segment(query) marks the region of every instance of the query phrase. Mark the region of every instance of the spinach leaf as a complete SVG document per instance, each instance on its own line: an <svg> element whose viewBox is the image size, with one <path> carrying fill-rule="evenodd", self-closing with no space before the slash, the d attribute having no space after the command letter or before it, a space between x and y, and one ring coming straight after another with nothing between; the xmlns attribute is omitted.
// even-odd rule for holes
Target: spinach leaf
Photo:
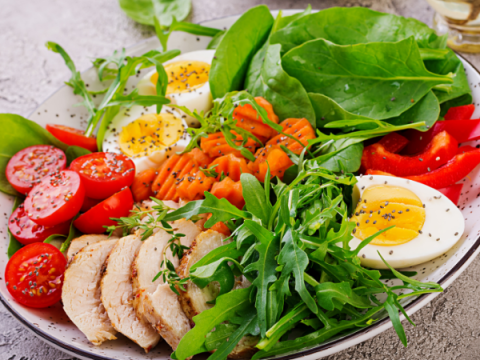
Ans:
<svg viewBox="0 0 480 360"><path fill-rule="evenodd" d="M288 74L299 79L307 91L326 95L331 98L347 111L360 115L376 119L384 119L398 116L411 107L436 85L453 83L451 77L433 74L427 71L422 61L414 37L410 38L394 43L372 43L347 46L338 46L322 39L313 40L293 49L283 56L282 62L283 67Z"/></svg>
<svg viewBox="0 0 480 360"><path fill-rule="evenodd" d="M153 20L154 17L158 18L160 22L163 26L170 26L174 17L179 21L184 20L190 12L191 8L191 0L119 0L120 7L127 15L135 21L145 25L154 25Z"/></svg>
<svg viewBox="0 0 480 360"><path fill-rule="evenodd" d="M6 167L11 157L21 150L30 146L37 145L52 145L66 152L68 146L57 139L46 130L35 122L26 119L19 115L11 114L0 114L0 127L2 130L0 133L0 191L10 195L19 196L19 194L9 183L5 174Z"/></svg>
<svg viewBox="0 0 480 360"><path fill-rule="evenodd" d="M77 146L69 146L66 151L65 153L67 158L67 163L68 167L70 165L72 161L81 156L86 155L92 153L88 150Z"/></svg>
<svg viewBox="0 0 480 360"><path fill-rule="evenodd" d="M61 246L59 248L60 252L65 252L67 251L69 247L71 242L74 238L79 236L78 232L74 226L74 222L78 217L80 215L76 215L71 221L71 222L68 235L56 234L51 235L46 239L42 242L50 244L53 243L51 242L58 243L54 240L60 240L61 238L65 238L65 240L61 242Z"/></svg>
<svg viewBox="0 0 480 360"><path fill-rule="evenodd" d="M269 201L266 200L265 192L260 183L256 177L247 173L241 174L242 191L246 206L248 211L255 216L261 220L263 224L267 225L272 210L272 206Z"/></svg>
<svg viewBox="0 0 480 360"><path fill-rule="evenodd" d="M418 20L374 11L363 7L343 8L338 7L324 10L299 18L283 29L272 35L271 44L281 44L283 53L310 40L322 38L339 45L349 45L374 42L396 42L413 36L421 48L442 49L446 47L446 36L437 36L434 30Z"/></svg>
<svg viewBox="0 0 480 360"><path fill-rule="evenodd" d="M226 294L219 296L216 300L216 304L213 308L206 310L193 318L196 326L186 334L181 340L174 354L174 358L180 360L184 360L189 357L208 350L205 347L205 338L210 331L216 326L228 320L239 312L248 309L251 305L249 299L251 288L245 288L232 291Z"/></svg>
<svg viewBox="0 0 480 360"><path fill-rule="evenodd" d="M309 166L320 166L328 170L335 172L345 171L350 172L355 172L359 170L364 147L362 142L359 142L338 150L334 150L332 153L323 155L323 156L309 161Z"/></svg>
<svg viewBox="0 0 480 360"><path fill-rule="evenodd" d="M23 245L17 240L15 238L12 234L8 228L7 228L9 236L9 243L7 251L7 255L10 259L17 251L23 247ZM16 210L19 205L23 202L23 199L17 196L16 196L13 203L12 212Z"/></svg>
<svg viewBox="0 0 480 360"><path fill-rule="evenodd" d="M281 45L273 45L268 46L260 73L255 82L247 87L250 93L255 96L262 96L271 103L281 121L288 118L307 118L314 128L316 126L315 117L315 113L307 93L300 82L295 78L290 76L283 70L280 55Z"/></svg>
<svg viewBox="0 0 480 360"><path fill-rule="evenodd" d="M252 58L266 40L273 24L273 18L268 8L264 5L260 5L252 8L245 12L232 26L225 34L222 40L216 50L215 56L212 62L209 78L210 87L213 98L221 98L229 92L235 90L241 90L244 82L244 78L249 64Z"/></svg>
<svg viewBox="0 0 480 360"><path fill-rule="evenodd" d="M216 49L222 40L226 32L226 31L221 30L223 31L219 31L216 35L214 35L212 39L207 46L206 50L207 49L211 49L209 50Z"/></svg>

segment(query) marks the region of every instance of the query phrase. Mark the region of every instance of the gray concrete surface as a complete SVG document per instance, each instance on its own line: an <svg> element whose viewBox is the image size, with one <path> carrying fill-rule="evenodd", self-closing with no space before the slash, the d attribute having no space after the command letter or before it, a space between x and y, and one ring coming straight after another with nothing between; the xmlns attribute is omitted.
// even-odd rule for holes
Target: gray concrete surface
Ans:
<svg viewBox="0 0 480 360"><path fill-rule="evenodd" d="M0 112L10 112L27 115L70 77L60 57L45 50L44 43L48 40L56 41L65 47L80 69L86 69L93 58L110 54L116 49L127 46L154 35L152 29L135 23L124 15L114 0L0 0ZM369 341L329 357L328 360L353 359L396 359L423 360L480 359L480 258L478 258L444 294L413 316L416 327L405 324L410 347L404 349L392 329ZM0 305L0 360L40 360L73 359L69 356L52 348L30 334ZM430 24L433 13L424 0L313 0L309 1L265 0L272 9L293 8L303 8L310 2L314 8L324 8L332 6L366 6L378 10L414 17ZM196 22L239 13L261 2L256 0L193 0L193 11L191 21ZM480 55L468 55L467 58L480 68Z"/></svg>

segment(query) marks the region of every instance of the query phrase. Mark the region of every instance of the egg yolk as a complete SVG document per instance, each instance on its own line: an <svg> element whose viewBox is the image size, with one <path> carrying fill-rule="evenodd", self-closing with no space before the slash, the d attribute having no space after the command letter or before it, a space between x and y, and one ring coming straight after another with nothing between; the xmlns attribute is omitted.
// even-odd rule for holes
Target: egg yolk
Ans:
<svg viewBox="0 0 480 360"><path fill-rule="evenodd" d="M166 95L187 92L189 92L202 86L208 82L210 68L210 64L200 61L178 61L166 65L165 70L168 76L168 83ZM155 72L151 77L150 80L153 84L156 84L158 79L158 73Z"/></svg>
<svg viewBox="0 0 480 360"><path fill-rule="evenodd" d="M129 157L135 158L147 156L158 150L162 150L176 143L184 133L184 126L180 118L168 113L162 113L160 114L148 114L144 115L122 128L119 138L119 145L122 152Z"/></svg>
<svg viewBox="0 0 480 360"><path fill-rule="evenodd" d="M402 244L410 241L418 236L425 222L426 213L422 203L418 197L410 190L401 187L378 185L380 186L373 186L365 190L356 208L355 213L351 220L357 224L353 234L359 239L363 240L383 229L395 225L395 227L377 236L370 244L384 246L393 246Z"/></svg>

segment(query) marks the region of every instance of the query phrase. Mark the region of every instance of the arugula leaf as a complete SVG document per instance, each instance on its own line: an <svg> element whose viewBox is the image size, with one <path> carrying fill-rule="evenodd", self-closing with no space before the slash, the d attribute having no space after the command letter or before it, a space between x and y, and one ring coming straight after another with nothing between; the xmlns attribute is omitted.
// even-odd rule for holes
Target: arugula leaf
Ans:
<svg viewBox="0 0 480 360"><path fill-rule="evenodd" d="M260 225L250 220L246 220L245 223L255 235L259 241L256 244L255 249L258 253L259 257L257 261L244 268L244 273L248 273L253 271L257 271L257 277L251 284L257 288L256 300L255 305L257 309L261 336L264 337L267 330L267 311L266 307L267 303L267 296L269 284L277 280L276 273L276 269L277 263L276 258L279 247L279 237L274 237L272 233L265 229Z"/></svg>
<svg viewBox="0 0 480 360"><path fill-rule="evenodd" d="M406 347L407 345L407 340L404 329L401 323L399 316L399 311L395 304L394 297L395 295L391 293L388 296L384 304L386 310L392 322L393 327L395 330L402 343Z"/></svg>
<svg viewBox="0 0 480 360"><path fill-rule="evenodd" d="M199 353L207 351L205 347L205 338L210 331L216 326L228 320L237 313L248 309L251 305L249 298L251 287L234 290L217 298L215 306L213 308L206 310L193 318L195 325L181 340L176 350L173 355L175 359L182 360Z"/></svg>
<svg viewBox="0 0 480 360"><path fill-rule="evenodd" d="M239 326L231 323L227 323L225 324L220 324L216 326L214 331L208 333L206 337L205 343L205 347L207 351L217 350L223 343L227 342L231 335L237 330Z"/></svg>
<svg viewBox="0 0 480 360"><path fill-rule="evenodd" d="M240 210L236 207L228 202L225 198L219 199L210 193L205 191L205 200L203 201L202 208L203 213L211 213L212 215L204 225L207 228L209 228L218 222L225 222L232 219L237 219L241 218L245 219L249 217L248 213Z"/></svg>
<svg viewBox="0 0 480 360"><path fill-rule="evenodd" d="M105 107L116 106L123 106L127 108L134 106L150 106L157 105L157 113L158 111L158 106L160 106L160 110L162 105L169 104L170 100L163 96L151 95L138 95L138 90L136 87L130 94L126 95L117 94L114 96L112 98Z"/></svg>
<svg viewBox="0 0 480 360"><path fill-rule="evenodd" d="M327 310L332 311L336 308L342 311L342 307L346 304L349 304L357 308L370 308L374 307L368 298L357 295L351 287L351 284L347 282L334 283L326 282L315 287L315 291L317 296L317 301L320 306Z"/></svg>
<svg viewBox="0 0 480 360"><path fill-rule="evenodd" d="M19 115L11 114L0 114L0 127L2 130L0 133L0 191L13 196L22 196L11 186L6 177L5 173L6 167L10 158L22 149L35 145L52 145L65 151L67 150L69 146L58 140L50 133L38 124Z"/></svg>
<svg viewBox="0 0 480 360"><path fill-rule="evenodd" d="M7 254L8 258L10 258L19 250L24 246L17 240L15 238L12 234L8 228L7 229L9 236L9 244L7 250ZM22 205L23 199L21 198L16 196L14 199L13 203L12 212L16 210L21 203Z"/></svg>
<svg viewBox="0 0 480 360"><path fill-rule="evenodd" d="M198 261L190 267L190 272L192 272L196 269L203 266L208 265L218 260L225 258L231 258L236 259L239 257L244 255L246 250L245 245L241 248L237 248L237 242L231 242L214 249L208 253Z"/></svg>
<svg viewBox="0 0 480 360"><path fill-rule="evenodd" d="M256 177L247 173L243 173L240 178L242 186L242 191L245 202L246 207L249 212L261 220L263 224L267 224L271 214L272 206L265 196L265 191Z"/></svg>
<svg viewBox="0 0 480 360"><path fill-rule="evenodd" d="M300 81L308 92L321 93L331 98L347 111L360 115L376 119L384 119L398 116L411 107L424 96L436 85L453 83L451 77L431 73L426 70L414 38L411 37L395 43L371 43L346 46L339 46L322 39L313 40L291 50L283 56L282 61L283 67L286 72Z"/></svg>
<svg viewBox="0 0 480 360"><path fill-rule="evenodd" d="M207 265L197 267L192 271L190 271L190 278L196 285L203 289L210 283L214 281L218 282L220 289L219 295L225 294L231 290L235 284L235 278L232 269L228 266L228 261L232 262L242 270L243 268L235 259L224 257Z"/></svg>
<svg viewBox="0 0 480 360"><path fill-rule="evenodd" d="M153 21L153 17L158 18L161 24L168 27L172 22L174 17L179 21L183 20L187 17L191 10L191 0L119 0L120 7L127 15L135 21L145 25L154 25Z"/></svg>
<svg viewBox="0 0 480 360"><path fill-rule="evenodd" d="M118 70L123 64L126 57L126 53L125 48L122 48L121 53L116 50L114 51L113 55L106 58L98 58L93 61L93 66L97 68L98 77L100 81L105 80L103 76L104 72L110 73L114 73L118 72ZM111 69L110 65L115 65L115 69Z"/></svg>
<svg viewBox="0 0 480 360"><path fill-rule="evenodd" d="M209 81L212 95L214 99L223 97L230 91L241 89L248 66L252 58L265 41L273 24L273 18L268 8L264 5L259 5L248 10L230 27L223 37L216 50L214 59L213 59L209 76Z"/></svg>

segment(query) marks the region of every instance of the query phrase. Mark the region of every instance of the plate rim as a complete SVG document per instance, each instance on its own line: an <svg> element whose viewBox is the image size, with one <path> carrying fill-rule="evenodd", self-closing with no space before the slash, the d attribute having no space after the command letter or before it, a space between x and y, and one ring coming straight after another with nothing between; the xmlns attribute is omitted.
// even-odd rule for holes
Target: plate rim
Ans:
<svg viewBox="0 0 480 360"><path fill-rule="evenodd" d="M48 344L62 351L85 359L100 360L117 360L111 357L95 354L71 345L68 343L53 337L47 332L37 327L21 315L0 293L0 301L12 316L19 321L21 325ZM367 340L376 335L362 339L368 332L374 332L381 327L390 328L392 323L388 316L373 324L354 333L328 343L318 345L310 349L302 350L297 353L275 357L276 360L289 360L307 356L342 345L337 351L345 349ZM444 290L465 270L480 252L480 234L472 246L463 256L458 263L449 270L438 282L441 286L445 285ZM409 316L431 301L441 293L422 294L404 307ZM58 92L68 85L64 84L50 94L34 109L26 116L28 118ZM206 20L197 23L202 24L229 18L241 16L241 14L234 14ZM137 47L156 38L153 36L137 42L125 48L127 50ZM463 56L455 51L455 54L462 60L467 63L480 75L479 69ZM93 65L79 72L82 74L92 69ZM280 9L283 11L303 11L298 9ZM281 10L271 10L272 13L276 13ZM401 314L401 321L405 317ZM423 303L422 307L417 307Z"/></svg>

